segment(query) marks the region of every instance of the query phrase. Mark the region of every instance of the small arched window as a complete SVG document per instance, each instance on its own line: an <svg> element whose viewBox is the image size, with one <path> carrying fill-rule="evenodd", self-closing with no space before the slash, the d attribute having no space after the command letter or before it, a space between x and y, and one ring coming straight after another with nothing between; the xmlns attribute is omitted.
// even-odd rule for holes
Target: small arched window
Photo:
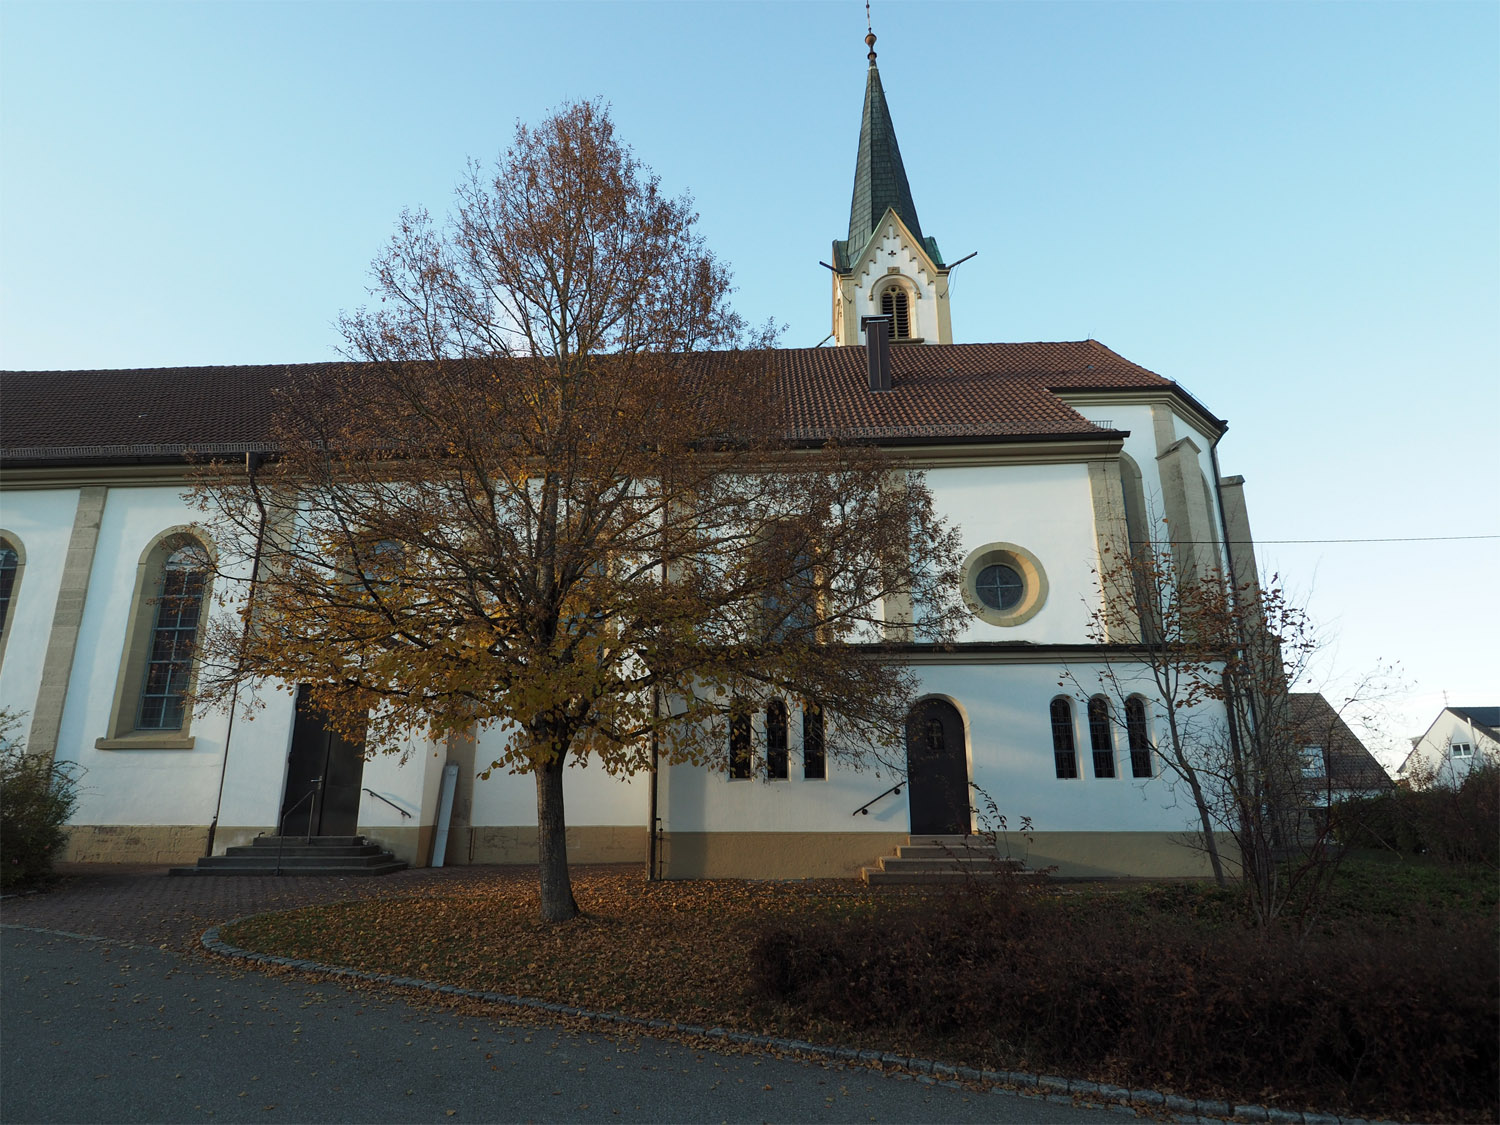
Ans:
<svg viewBox="0 0 1500 1125"><path fill-rule="evenodd" d="M740 700L735 700L730 706L729 727L729 778L734 779L747 779L751 776L752 766L751 741L751 713Z"/></svg>
<svg viewBox="0 0 1500 1125"><path fill-rule="evenodd" d="M1079 777L1071 702L1063 697L1057 697L1051 702L1050 713L1051 727L1055 761L1056 776L1061 779L1073 779Z"/></svg>
<svg viewBox="0 0 1500 1125"><path fill-rule="evenodd" d="M766 758L767 778L773 780L784 780L788 778L788 708L782 700L772 700L768 705L766 711Z"/></svg>
<svg viewBox="0 0 1500 1125"><path fill-rule="evenodd" d="M825 720L823 710L815 703L808 701L803 704L802 723L802 748L805 779L825 779L827 775L825 743Z"/></svg>
<svg viewBox="0 0 1500 1125"><path fill-rule="evenodd" d="M884 291L881 296L881 313L890 319L892 327L892 339L907 339L911 337L908 297L906 291L898 286L892 286Z"/></svg>
<svg viewBox="0 0 1500 1125"><path fill-rule="evenodd" d="M1114 778L1116 773L1109 703L1106 697L1098 694L1089 700L1087 713L1095 778Z"/></svg>
<svg viewBox="0 0 1500 1125"><path fill-rule="evenodd" d="M1144 702L1140 696L1133 696L1126 700L1125 711L1127 739L1130 753L1133 777L1148 778L1153 776L1152 754Z"/></svg>

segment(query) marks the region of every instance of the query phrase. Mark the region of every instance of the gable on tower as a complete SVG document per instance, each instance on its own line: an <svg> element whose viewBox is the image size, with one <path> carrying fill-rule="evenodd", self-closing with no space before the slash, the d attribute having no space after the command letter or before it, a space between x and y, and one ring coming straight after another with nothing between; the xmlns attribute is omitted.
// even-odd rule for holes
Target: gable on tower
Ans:
<svg viewBox="0 0 1500 1125"><path fill-rule="evenodd" d="M890 318L892 342L952 343L947 303L947 269L936 240L923 235L876 62L873 31L866 38L869 61L847 239L833 241L833 335L840 345L859 344L865 316L882 315Z"/></svg>

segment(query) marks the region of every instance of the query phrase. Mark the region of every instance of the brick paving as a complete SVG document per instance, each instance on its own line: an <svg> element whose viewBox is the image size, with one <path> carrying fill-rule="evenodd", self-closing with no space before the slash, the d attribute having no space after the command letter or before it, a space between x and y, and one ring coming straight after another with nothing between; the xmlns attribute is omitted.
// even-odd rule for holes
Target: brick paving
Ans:
<svg viewBox="0 0 1500 1125"><path fill-rule="evenodd" d="M187 953L200 952L199 937L206 928L241 916L320 903L384 897L405 898L436 894L479 893L497 882L535 881L536 869L530 866L479 866L411 869L384 877L313 876L169 876L167 866L59 864L57 882L45 892L10 896L0 900L0 923L122 940Z"/></svg>

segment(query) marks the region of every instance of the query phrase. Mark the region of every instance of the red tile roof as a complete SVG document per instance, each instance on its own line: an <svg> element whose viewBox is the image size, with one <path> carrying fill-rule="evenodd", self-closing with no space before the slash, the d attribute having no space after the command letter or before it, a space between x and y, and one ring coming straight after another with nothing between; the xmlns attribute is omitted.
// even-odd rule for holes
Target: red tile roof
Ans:
<svg viewBox="0 0 1500 1125"><path fill-rule="evenodd" d="M1167 390L1181 394L1175 384L1127 360L1096 341L1036 343L896 346L891 349L893 390L877 394L869 391L864 347L784 349L774 353L786 393L790 436L805 439L837 433L846 438L894 442L1006 440L1097 437L1105 433L1055 396L1060 391ZM177 459L185 448L222 453L265 447L270 437L275 391L333 365L306 364L0 373L0 455L6 462Z"/></svg>

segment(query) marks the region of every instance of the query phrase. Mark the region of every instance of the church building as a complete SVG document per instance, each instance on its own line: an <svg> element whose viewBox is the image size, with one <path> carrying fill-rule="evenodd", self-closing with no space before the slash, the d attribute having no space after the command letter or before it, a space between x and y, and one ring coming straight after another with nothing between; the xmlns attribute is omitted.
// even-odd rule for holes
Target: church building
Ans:
<svg viewBox="0 0 1500 1125"><path fill-rule="evenodd" d="M665 878L855 876L913 836L959 836L987 829L986 800L1014 831L1024 818L1032 829L1013 854L1066 876L1193 876L1207 873L1203 853L1183 843L1195 817L1154 748L1165 717L1150 695L1131 696L1120 716L1098 711L1117 704L1069 686L1095 684L1104 659L1090 623L1104 596L1097 574L1149 538L1151 513L1164 515L1179 567L1227 566L1241 582L1255 580L1242 478L1221 475L1216 448L1227 426L1179 385L1093 341L955 344L947 260L919 220L870 37L848 234L831 245L831 345L773 354L799 431L832 427L877 443L925 475L940 512L962 532L967 630L942 650L911 644L905 651L922 683L907 771L845 770L823 757L819 724L794 705L772 704L753 718L748 756L727 745L720 767L671 766L622 780L592 768L567 771L568 844L571 862L647 862ZM268 693L254 721L221 709L196 714L184 704L198 628L215 606L211 578L197 560L214 554L185 495L192 456L236 460L266 452L275 388L319 365L2 373L0 388L0 708L19 716L28 751L77 765L82 781L66 859L180 864L279 832L367 837L412 866L432 863L441 820L445 864L535 862L537 799L529 776L478 775L494 758L483 730L439 744L414 743L405 760L364 754L328 733L291 692Z"/></svg>

